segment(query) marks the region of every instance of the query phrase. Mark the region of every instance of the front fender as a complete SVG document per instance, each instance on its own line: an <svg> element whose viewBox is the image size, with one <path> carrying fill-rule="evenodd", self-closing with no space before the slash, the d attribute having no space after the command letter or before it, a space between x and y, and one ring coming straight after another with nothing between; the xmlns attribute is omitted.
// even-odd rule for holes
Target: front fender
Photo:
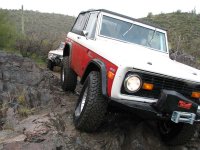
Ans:
<svg viewBox="0 0 200 150"><path fill-rule="evenodd" d="M106 68L105 64L100 60L98 59L95 59L91 60L88 64L82 77L80 82L81 82L82 85L85 81L87 77L91 71L100 71L101 79L102 95L106 97L108 96L107 92L106 88L107 90L107 81L106 72Z"/></svg>

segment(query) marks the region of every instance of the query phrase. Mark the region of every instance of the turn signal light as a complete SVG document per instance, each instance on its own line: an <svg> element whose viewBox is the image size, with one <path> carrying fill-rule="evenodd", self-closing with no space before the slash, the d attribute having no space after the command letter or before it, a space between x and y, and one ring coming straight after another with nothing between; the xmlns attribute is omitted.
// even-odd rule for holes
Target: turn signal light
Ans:
<svg viewBox="0 0 200 150"><path fill-rule="evenodd" d="M196 98L200 98L200 92L192 92L192 93L191 97Z"/></svg>
<svg viewBox="0 0 200 150"><path fill-rule="evenodd" d="M143 84L142 88L146 90L153 90L154 85L149 83L143 83Z"/></svg>
<svg viewBox="0 0 200 150"><path fill-rule="evenodd" d="M113 72L109 71L108 70L107 77L110 79L114 79L115 74Z"/></svg>

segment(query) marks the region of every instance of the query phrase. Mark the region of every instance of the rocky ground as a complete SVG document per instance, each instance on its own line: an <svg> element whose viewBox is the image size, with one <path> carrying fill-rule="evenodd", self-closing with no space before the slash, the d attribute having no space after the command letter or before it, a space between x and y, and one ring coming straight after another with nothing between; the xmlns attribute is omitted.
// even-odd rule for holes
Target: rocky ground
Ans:
<svg viewBox="0 0 200 150"><path fill-rule="evenodd" d="M174 147L167 147L160 141L155 124L151 122L143 121L138 118L134 118L134 115L118 114L110 113L101 128L97 132L88 134L89 133L79 132L74 128L72 115L75 103L78 96L77 93L63 92L60 87L59 82L59 78L46 69L41 69L31 60L17 55L13 55L0 52L0 129L0 150L71 150L75 149L78 150L128 150L160 150L196 150L200 149L199 138L200 134L198 129L196 132L193 139L185 145Z"/></svg>

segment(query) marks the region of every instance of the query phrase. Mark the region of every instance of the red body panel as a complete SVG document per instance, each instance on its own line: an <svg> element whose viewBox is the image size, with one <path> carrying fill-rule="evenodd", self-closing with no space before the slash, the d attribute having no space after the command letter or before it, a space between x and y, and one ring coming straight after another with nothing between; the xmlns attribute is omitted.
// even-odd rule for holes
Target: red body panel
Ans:
<svg viewBox="0 0 200 150"><path fill-rule="evenodd" d="M104 58L94 52L72 40L68 38L67 37L67 42L73 43L72 44L71 59L71 60L70 64L72 69L76 72L79 77L82 77L86 68L87 67L89 62L93 59L98 59L102 61L105 64L106 68L106 72L111 71L115 74L118 68L118 67ZM107 78L107 90L108 96L111 96L111 91L112 87L113 79L111 79Z"/></svg>

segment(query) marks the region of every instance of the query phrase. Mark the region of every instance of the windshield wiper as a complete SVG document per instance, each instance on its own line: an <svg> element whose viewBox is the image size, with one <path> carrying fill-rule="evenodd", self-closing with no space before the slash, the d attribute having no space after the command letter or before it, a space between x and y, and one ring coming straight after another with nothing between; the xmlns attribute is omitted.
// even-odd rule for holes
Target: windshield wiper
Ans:
<svg viewBox="0 0 200 150"><path fill-rule="evenodd" d="M150 47L151 47L151 43L154 38L155 35L157 31L157 29L155 29L151 38L148 42L147 42Z"/></svg>
<svg viewBox="0 0 200 150"><path fill-rule="evenodd" d="M133 23L128 30L122 35L124 37L133 27Z"/></svg>

